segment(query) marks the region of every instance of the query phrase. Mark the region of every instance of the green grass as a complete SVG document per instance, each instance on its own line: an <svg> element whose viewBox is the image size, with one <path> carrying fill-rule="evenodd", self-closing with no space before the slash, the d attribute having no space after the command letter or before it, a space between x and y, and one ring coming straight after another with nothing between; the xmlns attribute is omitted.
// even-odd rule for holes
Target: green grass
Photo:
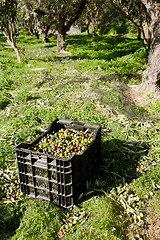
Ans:
<svg viewBox="0 0 160 240"><path fill-rule="evenodd" d="M148 239L141 231L147 224L147 219L143 217L146 211L151 211L147 205L154 205L158 210L159 206L160 170L159 172L160 153L159 138L160 124L159 120L151 117L159 113L160 101L158 100L143 107L127 103L123 93L128 86L139 83L141 79L142 73L146 66L148 54L142 43L133 38L115 38L108 35L96 36L96 41L92 42L92 37L85 34L66 36L67 49L65 54L56 53L56 36L50 36L50 42L45 44L21 30L17 37L17 44L23 61L19 64L13 49L5 49L0 46L0 166L0 194L1 208L0 217L1 239L58 239L58 234L63 233L65 239L134 239L139 233L139 239ZM31 141L41 134L56 117L102 124L102 158L97 173L92 182L89 182L88 190L70 212L43 201L36 201L17 195L15 203L10 203L10 199L6 199L5 187L16 181L17 175L17 166L15 160L15 145L24 141ZM85 212L84 218L77 217L74 223L75 214ZM0 42L5 44L5 38L0 35ZM69 219L72 225L68 226L65 221ZM141 216L135 207L139 205Z"/></svg>
<svg viewBox="0 0 160 240"><path fill-rule="evenodd" d="M118 204L119 203L114 202L110 199L103 196L99 197L92 197L92 201L88 201L87 203L83 204L83 208L87 213L89 216L88 220L84 224L79 227L75 233L73 233L73 239L84 239L88 240L97 239L123 239L123 238L126 233L126 231L128 218L124 211L123 207ZM70 234L63 239L69 239L71 238Z"/></svg>
<svg viewBox="0 0 160 240"><path fill-rule="evenodd" d="M56 239L57 235L57 233L60 227L60 222L58 221L60 218L61 212L62 211L57 208L52 206L52 204L47 202L41 201L32 201L28 207L23 218L23 222L21 222L20 226L16 233L12 239L33 239L33 240L38 238L41 239Z"/></svg>

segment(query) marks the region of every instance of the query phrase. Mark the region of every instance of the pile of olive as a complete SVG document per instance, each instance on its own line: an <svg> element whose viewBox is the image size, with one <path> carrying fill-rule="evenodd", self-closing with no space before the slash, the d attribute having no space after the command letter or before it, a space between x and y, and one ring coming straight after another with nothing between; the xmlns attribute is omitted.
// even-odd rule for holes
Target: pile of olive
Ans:
<svg viewBox="0 0 160 240"><path fill-rule="evenodd" d="M69 157L70 155L77 154L81 154L86 148L93 140L95 134L87 129L86 131L70 129L61 129L57 132L53 132L50 134L48 134L40 139L40 140L37 144L33 146L33 150L40 152L52 154L52 155L62 157Z"/></svg>

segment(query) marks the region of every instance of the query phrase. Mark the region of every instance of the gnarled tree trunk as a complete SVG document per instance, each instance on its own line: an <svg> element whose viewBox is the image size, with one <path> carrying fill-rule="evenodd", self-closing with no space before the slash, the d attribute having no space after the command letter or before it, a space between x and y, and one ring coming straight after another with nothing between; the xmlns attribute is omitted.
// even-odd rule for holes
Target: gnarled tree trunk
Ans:
<svg viewBox="0 0 160 240"><path fill-rule="evenodd" d="M65 51L66 47L65 39L66 33L67 32L59 31L58 30L57 41L57 50L58 52L62 52Z"/></svg>
<svg viewBox="0 0 160 240"><path fill-rule="evenodd" d="M58 52L62 52L65 51L66 46L65 39L66 34L70 29L70 28L75 21L78 20L78 19L84 8L87 2L87 0L82 0L77 3L79 4L76 4L76 8L74 5L73 8L74 10L70 15L66 21L65 13L63 16L63 11L61 12L57 12L56 16L57 16L56 20L57 24L57 30L58 34L57 39L57 50ZM62 4L62 8L63 10L63 6Z"/></svg>
<svg viewBox="0 0 160 240"><path fill-rule="evenodd" d="M160 1L158 0L140 0L145 6L151 18L151 29L153 33L153 39L150 50L149 54L148 63L146 70L143 72L142 81L141 87L140 90L146 93L150 93L154 95L156 97L160 97Z"/></svg>

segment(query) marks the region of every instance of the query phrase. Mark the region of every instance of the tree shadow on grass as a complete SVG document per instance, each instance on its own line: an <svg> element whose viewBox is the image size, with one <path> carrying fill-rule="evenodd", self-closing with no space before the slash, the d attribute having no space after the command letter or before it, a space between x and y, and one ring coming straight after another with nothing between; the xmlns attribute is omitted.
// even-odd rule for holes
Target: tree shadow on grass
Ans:
<svg viewBox="0 0 160 240"><path fill-rule="evenodd" d="M138 41L135 39L131 39L126 37L120 38L116 38L103 35L101 36L96 36L96 41L93 41L93 40L92 36L84 35L79 34L81 35L75 34L77 35L68 36L66 37L67 51L70 51L70 44L72 47L72 49L78 50L77 54L75 50L74 55L70 56L71 55L65 56L64 54L57 56L54 57L55 61L64 61L66 58L71 60L84 59L91 59L106 60L106 61L127 55L132 54L138 50L142 47L143 47L143 41ZM52 41L51 39L51 43L45 46L45 48L49 48L54 46L56 45L52 45ZM80 49L84 49L81 52Z"/></svg>
<svg viewBox="0 0 160 240"><path fill-rule="evenodd" d="M142 143L138 142L130 142L122 141L118 139L114 139L106 142L102 142L102 156L101 165L99 169L102 181L106 182L106 186L110 186L118 184L130 183L133 179L137 178L140 174L137 170L138 165L139 166L141 158L148 153L149 149L149 145L147 143L143 142Z"/></svg>
<svg viewBox="0 0 160 240"><path fill-rule="evenodd" d="M140 45L136 44L132 44L132 48L129 47L127 50L127 48L122 50L114 50L113 52L109 53L108 54L106 50L109 49L116 48L116 46L104 47L106 46L102 47L102 46L98 48L96 47L91 47L89 46L84 49L84 51L76 53L75 54L70 56L71 55L64 56L66 55L58 56L54 56L54 60L61 62L66 60L64 59L71 60L83 60L87 59L92 60L98 59L96 60L102 60L109 61L118 58L120 58L127 55L132 54L137 51L140 47ZM72 46L73 48L75 47L73 46ZM80 46L79 49L81 48ZM75 48L76 50L76 47Z"/></svg>
<svg viewBox="0 0 160 240"><path fill-rule="evenodd" d="M82 202L85 200L89 199L93 196L103 194L103 191L108 192L114 187L128 183L132 182L133 178L134 180L142 174L138 171L137 172L137 168L140 164L140 161L142 157L148 153L150 147L148 143L143 142L143 143L131 141L131 142L124 141L117 139L113 139L102 143L101 150L102 157L101 155L101 161L99 162L94 175L91 179L89 183L89 187L86 192L83 196L78 203Z"/></svg>
<svg viewBox="0 0 160 240"><path fill-rule="evenodd" d="M0 228L1 230L0 235L0 239L2 240L9 239L14 235L16 230L19 226L22 215L22 214L19 208L18 204L1 204L0 209Z"/></svg>

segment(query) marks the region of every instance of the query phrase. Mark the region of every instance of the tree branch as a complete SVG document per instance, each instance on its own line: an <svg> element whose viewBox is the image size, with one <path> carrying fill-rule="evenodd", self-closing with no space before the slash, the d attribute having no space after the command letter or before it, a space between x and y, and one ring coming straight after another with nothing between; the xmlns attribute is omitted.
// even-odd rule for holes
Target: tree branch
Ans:
<svg viewBox="0 0 160 240"><path fill-rule="evenodd" d="M135 22L126 12L122 10L122 8L116 5L113 1L114 0L110 0L110 1L114 8L121 12L124 16L130 20L136 27L141 29L142 31L142 27Z"/></svg>
<svg viewBox="0 0 160 240"><path fill-rule="evenodd" d="M1 46L5 48L13 48L10 46L6 46L0 43L0 47Z"/></svg>
<svg viewBox="0 0 160 240"><path fill-rule="evenodd" d="M143 36L144 42L145 45L147 49L150 49L151 37L151 33L149 29L150 23L150 19L147 9L144 4L143 2L145 1L141 0L143 1L139 0L138 0L142 5L143 9L145 12L147 21L148 31L148 36L147 38L141 21L140 24L137 24L129 14L124 11L126 10L124 10L119 6L114 3L113 0L110 0L110 1L114 8L121 12L125 17L129 20L139 29L140 29L141 32Z"/></svg>
<svg viewBox="0 0 160 240"><path fill-rule="evenodd" d="M78 6L75 12L74 11L74 16L71 17L65 27L65 30L66 32L69 31L70 28L73 23L77 20L78 20L79 17L81 13L82 13L85 6L88 1L86 0L82 0L81 2L77 3L75 3L75 7L78 3Z"/></svg>

